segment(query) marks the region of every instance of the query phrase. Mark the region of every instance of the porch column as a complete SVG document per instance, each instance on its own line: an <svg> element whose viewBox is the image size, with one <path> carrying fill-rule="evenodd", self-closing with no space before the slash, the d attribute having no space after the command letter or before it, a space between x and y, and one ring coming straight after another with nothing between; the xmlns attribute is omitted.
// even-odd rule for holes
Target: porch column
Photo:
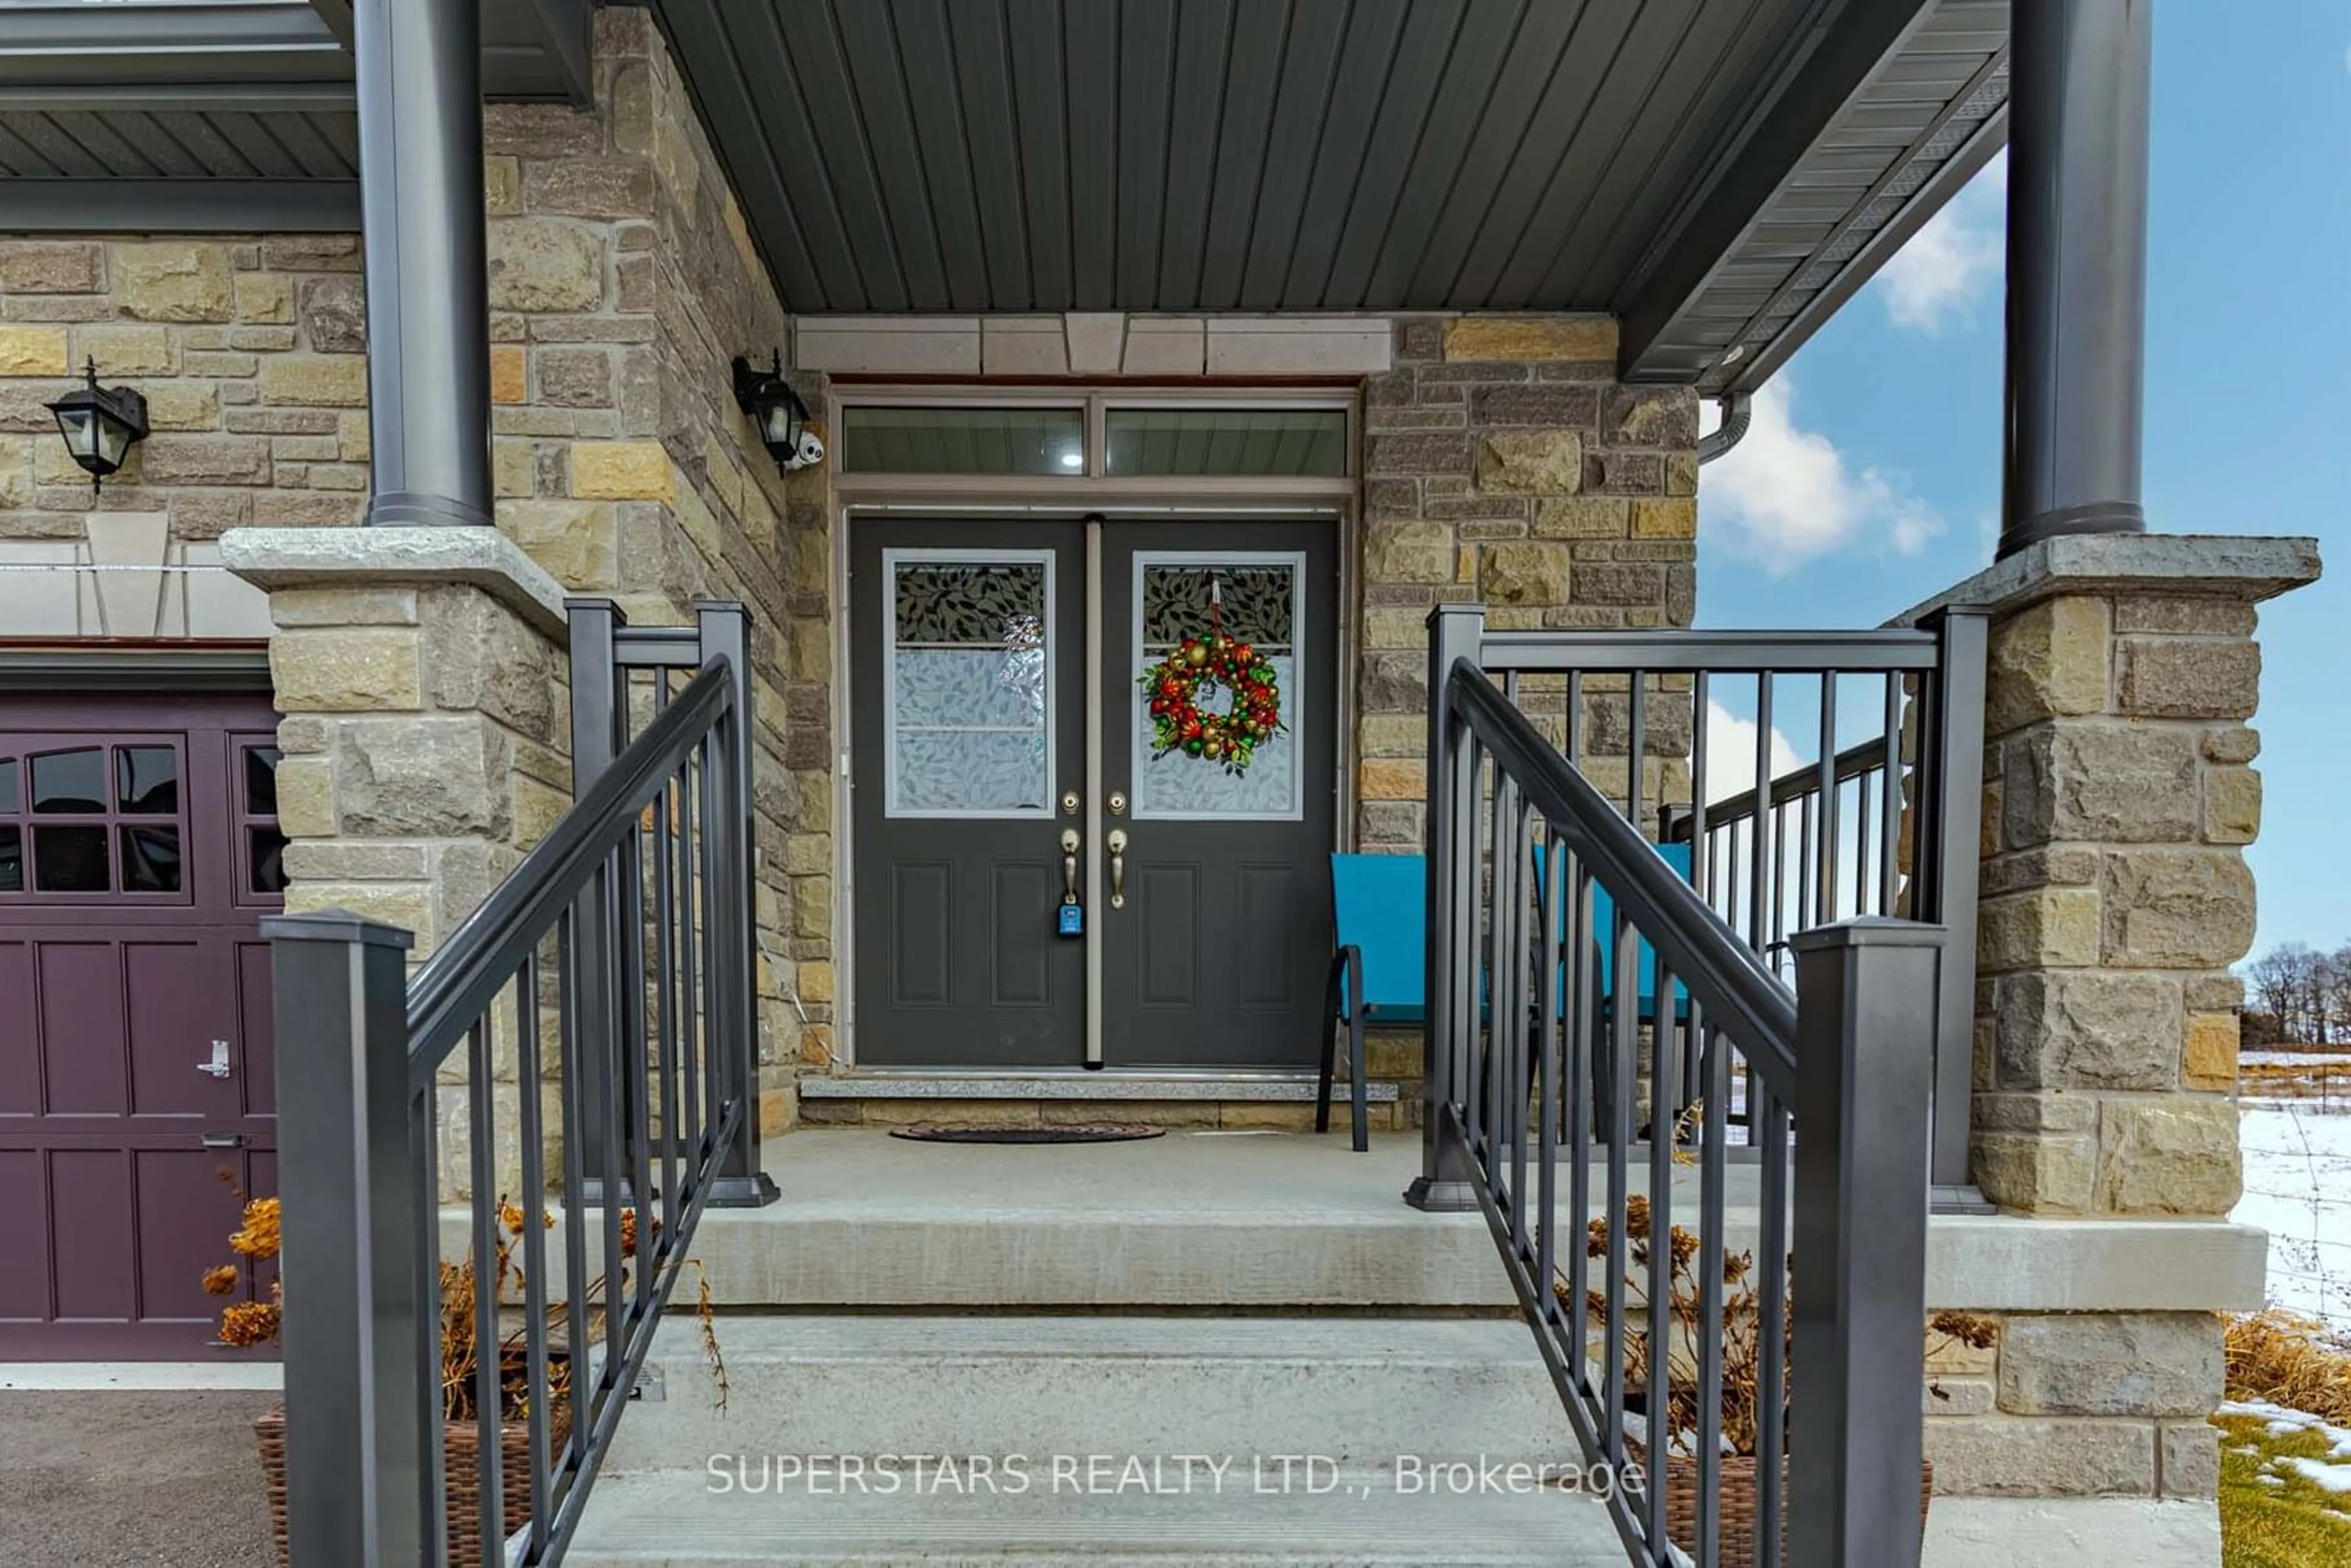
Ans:
<svg viewBox="0 0 2351 1568"><path fill-rule="evenodd" d="M1997 552L2003 559L2043 539L2069 534L2144 531L2140 497L2151 0L2013 0L2008 213L2003 531Z"/></svg>
<svg viewBox="0 0 2351 1568"><path fill-rule="evenodd" d="M490 525L493 496L490 456L488 324L478 0L357 0L353 7L362 192L372 465L368 525Z"/></svg>

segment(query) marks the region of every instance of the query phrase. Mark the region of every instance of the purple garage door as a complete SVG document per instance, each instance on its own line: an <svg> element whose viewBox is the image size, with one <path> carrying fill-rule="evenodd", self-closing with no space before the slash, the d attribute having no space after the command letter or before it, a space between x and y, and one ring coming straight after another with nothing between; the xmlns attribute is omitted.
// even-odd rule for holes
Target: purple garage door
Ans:
<svg viewBox="0 0 2351 1568"><path fill-rule="evenodd" d="M113 698L0 697L0 1359L197 1359L230 1353L214 1348L214 1300L199 1285L202 1271L226 1260L240 1193L275 1191L269 960L257 921L280 905L282 840L275 825L276 715L257 697ZM267 1290L266 1277L245 1281L246 1293Z"/></svg>

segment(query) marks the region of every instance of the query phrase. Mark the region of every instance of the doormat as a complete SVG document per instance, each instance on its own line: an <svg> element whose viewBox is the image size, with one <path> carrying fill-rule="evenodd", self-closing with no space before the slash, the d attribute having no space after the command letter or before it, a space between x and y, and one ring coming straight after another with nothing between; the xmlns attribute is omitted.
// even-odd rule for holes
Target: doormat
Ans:
<svg viewBox="0 0 2351 1568"><path fill-rule="evenodd" d="M1108 1143L1150 1139L1164 1135L1165 1128L1155 1124L1124 1123L1085 1124L1057 1126L996 1126L946 1123L914 1124L890 1130L892 1136L910 1140L965 1144L1011 1145L1060 1145Z"/></svg>

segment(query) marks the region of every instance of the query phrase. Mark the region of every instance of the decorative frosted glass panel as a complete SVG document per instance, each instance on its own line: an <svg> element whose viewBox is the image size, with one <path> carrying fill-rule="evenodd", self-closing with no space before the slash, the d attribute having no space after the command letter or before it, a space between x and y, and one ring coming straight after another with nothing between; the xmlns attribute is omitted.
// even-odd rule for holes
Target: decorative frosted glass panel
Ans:
<svg viewBox="0 0 2351 1568"><path fill-rule="evenodd" d="M842 410L844 467L849 472L894 474L1081 475L1084 468L1083 414L1080 409L1013 406L988 408L852 406Z"/></svg>
<svg viewBox="0 0 2351 1568"><path fill-rule="evenodd" d="M889 815L903 817L1044 814L1050 808L1051 773L1050 561L1013 552L967 552L950 559L893 550L884 555L893 591L893 634L889 650Z"/></svg>
<svg viewBox="0 0 2351 1568"><path fill-rule="evenodd" d="M1335 410L1227 409L1113 409L1105 413L1108 469L1113 475L1341 476L1346 474L1346 413Z"/></svg>
<svg viewBox="0 0 2351 1568"><path fill-rule="evenodd" d="M1291 556L1217 556L1172 553L1137 556L1135 590L1141 638L1136 655L1134 815L1139 818L1255 818L1293 820L1301 815L1301 758L1294 730L1300 720L1300 664L1292 630L1303 610L1299 599L1301 559ZM1250 643L1275 672L1283 728L1258 747L1247 772L1235 776L1210 761L1177 751L1154 758L1148 692L1139 679L1186 638L1206 637L1212 623L1229 636ZM1228 694L1202 685L1198 700L1204 711L1222 713L1228 707Z"/></svg>

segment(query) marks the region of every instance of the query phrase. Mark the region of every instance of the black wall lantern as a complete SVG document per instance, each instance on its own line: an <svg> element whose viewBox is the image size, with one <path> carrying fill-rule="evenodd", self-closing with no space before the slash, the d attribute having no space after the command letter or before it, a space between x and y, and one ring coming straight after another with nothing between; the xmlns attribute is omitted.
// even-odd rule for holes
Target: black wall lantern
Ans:
<svg viewBox="0 0 2351 1568"><path fill-rule="evenodd" d="M101 388L98 383L93 358L86 365L87 384L46 405L56 420L60 434L77 464L92 476L94 494L105 476L120 469L131 445L149 434L146 400L141 393L128 388Z"/></svg>
<svg viewBox="0 0 2351 1568"><path fill-rule="evenodd" d="M787 474L820 462L825 452L821 435L809 425L809 411L782 373L778 350L769 369L756 368L747 358L737 356L732 364L735 394L738 404L758 428L764 446L777 461L780 472Z"/></svg>

